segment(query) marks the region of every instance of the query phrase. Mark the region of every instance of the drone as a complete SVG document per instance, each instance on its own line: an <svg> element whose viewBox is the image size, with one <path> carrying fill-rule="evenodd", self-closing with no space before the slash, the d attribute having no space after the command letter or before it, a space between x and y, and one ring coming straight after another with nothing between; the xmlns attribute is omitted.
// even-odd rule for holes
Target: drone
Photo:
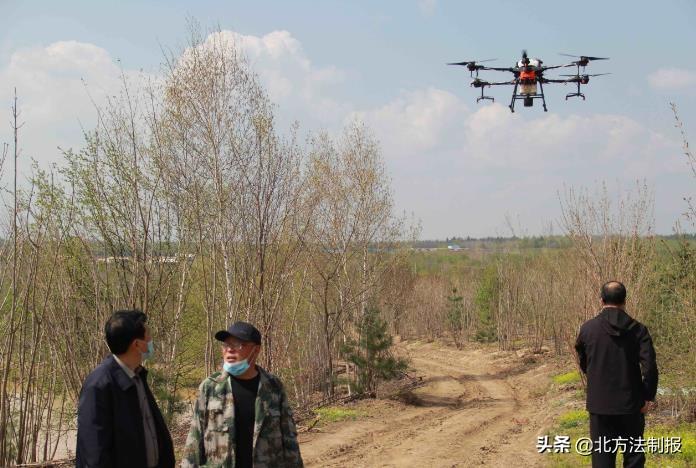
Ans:
<svg viewBox="0 0 696 468"><path fill-rule="evenodd" d="M537 58L529 58L527 51L523 50L521 59L512 67L492 67L481 64L497 59L477 60L448 63L447 65L465 66L473 79L470 86L481 89L481 96L475 101L489 100L494 101L493 97L485 95L484 91L486 87L505 85L514 85L512 97L509 107L511 112L515 112L515 102L522 99L524 107L532 107L535 99L541 99L544 111L547 111L543 86L550 83L577 84L577 91L566 94L566 99L573 97L580 97L585 101L585 96L581 91L580 86L588 84L591 77L602 76L610 73L590 74L585 74L585 68L591 61L602 60L608 60L608 57L579 56L562 53L560 55L571 57L578 59L566 64L550 66L544 66L542 60ZM496 82L480 79L478 75L480 70L487 70L509 72L514 75L513 80ZM576 74L562 74L560 78L547 78L543 75L547 70L563 68L576 67Z"/></svg>

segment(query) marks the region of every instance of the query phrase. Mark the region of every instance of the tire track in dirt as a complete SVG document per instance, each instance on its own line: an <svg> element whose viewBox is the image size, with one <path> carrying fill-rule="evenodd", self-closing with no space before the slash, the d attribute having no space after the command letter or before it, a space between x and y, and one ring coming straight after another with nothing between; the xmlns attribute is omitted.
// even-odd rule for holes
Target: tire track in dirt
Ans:
<svg viewBox="0 0 696 468"><path fill-rule="evenodd" d="M488 465L501 467L504 459L512 466L536 466L541 460L535 453L536 432L539 428L538 407L526 398L520 398L518 390L511 384L511 379L526 376L532 369L521 367L519 362L496 363L494 352L477 349L458 350L433 343L414 343L401 344L401 350L409 356L417 374L423 376L425 385L412 391L408 403L379 401L367 403L370 418L327 426L321 434L301 434L300 440L303 456L307 467L404 467L408 466L451 467Z"/></svg>

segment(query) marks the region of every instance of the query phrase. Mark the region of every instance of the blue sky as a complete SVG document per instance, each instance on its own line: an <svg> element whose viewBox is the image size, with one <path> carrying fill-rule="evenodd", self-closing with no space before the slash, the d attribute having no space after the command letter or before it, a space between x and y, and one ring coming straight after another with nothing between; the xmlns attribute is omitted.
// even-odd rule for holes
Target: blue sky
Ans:
<svg viewBox="0 0 696 468"><path fill-rule="evenodd" d="M45 164L61 160L56 147L80 147L80 124L89 128L95 117L79 78L85 78L93 94L107 94L117 86L118 67L158 74L162 56L160 46L177 48L185 43L187 16L195 17L205 28L218 26L238 39L277 105L281 123L299 120L303 134L322 129L337 131L353 117L365 120L382 143L383 154L391 176L396 206L422 219L423 237L507 235L506 218L514 218L524 233L539 234L560 217L557 192L567 186L593 188L603 180L615 191L630 188L636 179L645 179L654 192L657 232L669 233L685 207L682 197L696 195L696 181L690 176L668 103L675 100L688 131L696 127L696 1L536 2L497 1L479 2L414 1L354 2L91 1L0 1L0 102L9 115L12 87L17 86L26 120L23 154ZM612 57L587 68L590 73L612 72L592 81L585 90L587 102L563 100L570 87L547 88L548 114L538 106L510 114L506 107L511 90L499 87L486 93L496 97L496 104L476 104L477 90L469 87L468 72L443 63L468 59L498 58L496 66L512 66L524 47L547 64L566 62L557 52ZM9 129L0 127L0 141L10 141ZM482 76L493 79L505 77L491 73Z"/></svg>

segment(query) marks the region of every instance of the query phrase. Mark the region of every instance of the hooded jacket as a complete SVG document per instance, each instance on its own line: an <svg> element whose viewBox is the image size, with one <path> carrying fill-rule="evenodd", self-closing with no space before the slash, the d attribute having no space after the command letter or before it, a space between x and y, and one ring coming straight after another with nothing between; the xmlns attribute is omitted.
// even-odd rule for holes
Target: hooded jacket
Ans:
<svg viewBox="0 0 696 468"><path fill-rule="evenodd" d="M645 326L631 317L622 309L609 306L603 308L599 314L582 325L575 345L581 369L587 376L587 391L586 408L591 413L609 415L633 414L639 413L646 401L653 401L657 392L658 374L655 352L649 332Z"/></svg>

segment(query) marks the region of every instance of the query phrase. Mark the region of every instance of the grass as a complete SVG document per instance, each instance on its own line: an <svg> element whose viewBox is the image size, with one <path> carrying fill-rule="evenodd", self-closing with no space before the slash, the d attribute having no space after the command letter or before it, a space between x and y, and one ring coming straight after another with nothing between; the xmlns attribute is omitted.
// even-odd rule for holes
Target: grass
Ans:
<svg viewBox="0 0 696 468"><path fill-rule="evenodd" d="M563 414L559 419L559 429L568 429L585 425L587 425L589 420L589 415L586 410L573 410Z"/></svg>
<svg viewBox="0 0 696 468"><path fill-rule="evenodd" d="M677 468L693 466L696 466L696 423L684 424L674 426L660 425L652 427L648 426L645 432L645 439L652 437L656 438L677 437L681 437L681 453L660 456L655 454L652 456L648 455L648 461L647 466L651 466L651 462L655 461L653 466L669 466Z"/></svg>
<svg viewBox="0 0 696 468"><path fill-rule="evenodd" d="M553 382L559 385L578 383L581 381L579 372L577 370L557 375L553 377Z"/></svg>
<svg viewBox="0 0 696 468"><path fill-rule="evenodd" d="M661 439L677 437L681 438L681 448L679 452L662 454L646 452L646 467L655 468L660 467L683 468L696 466L696 423L684 423L677 425L658 423L652 415L647 417L644 439ZM571 445L569 453L547 453L548 466L560 468L570 468L591 466L591 457L581 455L575 451L575 442L582 437L589 437L589 415L584 409L566 411L558 417L555 424L548 433L550 443L553 443L554 436L559 435L570 436ZM552 381L558 385L565 385L580 382L580 376L577 370L553 376ZM584 399L584 390L576 390L569 399L580 404ZM617 455L617 466L621 466L622 460L622 455ZM563 397L557 403L568 404L567 400Z"/></svg>
<svg viewBox="0 0 696 468"><path fill-rule="evenodd" d="M696 466L696 423L685 423L678 426L661 425L652 425L648 419L644 439L654 438L681 437L681 452L669 454L646 453L646 467L651 468L665 467L678 468L684 468ZM574 448L575 441L582 437L589 437L589 417L586 411L581 410L567 412L560 416L555 427L549 433L549 442L553 443L554 435L563 435L570 436L571 445L570 453L547 453L548 466L556 468L571 468L591 466L591 457L578 454ZM622 455L617 455L617 466L621 466L622 460Z"/></svg>
<svg viewBox="0 0 696 468"><path fill-rule="evenodd" d="M363 412L356 410L338 407L322 407L313 411L320 417L320 421L324 423L329 423L338 422L346 420L354 420L365 415Z"/></svg>
<svg viewBox="0 0 696 468"><path fill-rule="evenodd" d="M572 410L561 415L558 420L556 426L549 431L549 437L551 443L555 435L570 436L570 453L548 453L549 466L556 468L570 468L591 466L591 457L579 455L574 448L575 441L582 437L589 436L589 414L584 410Z"/></svg>

